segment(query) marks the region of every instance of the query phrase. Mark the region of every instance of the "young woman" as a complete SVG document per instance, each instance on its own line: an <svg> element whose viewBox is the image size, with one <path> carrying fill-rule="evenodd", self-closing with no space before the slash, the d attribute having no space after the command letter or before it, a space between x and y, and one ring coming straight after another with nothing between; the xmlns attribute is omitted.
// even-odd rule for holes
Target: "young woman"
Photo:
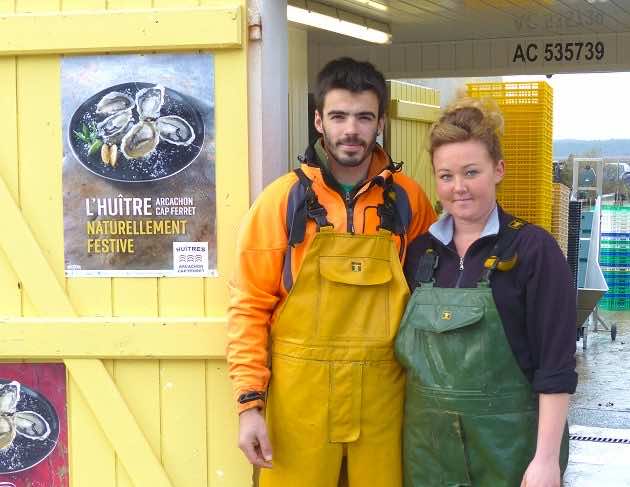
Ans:
<svg viewBox="0 0 630 487"><path fill-rule="evenodd" d="M505 169L499 138L503 123L499 110L490 103L465 98L449 108L431 130L430 149L438 196L446 214L410 245L405 270L412 292L396 342L396 354L408 373L404 426L404 471L406 487L558 487L568 459L568 438L566 423L569 395L576 389L575 354L576 301L566 260L550 233L504 212L496 203L496 185L501 182Z"/></svg>

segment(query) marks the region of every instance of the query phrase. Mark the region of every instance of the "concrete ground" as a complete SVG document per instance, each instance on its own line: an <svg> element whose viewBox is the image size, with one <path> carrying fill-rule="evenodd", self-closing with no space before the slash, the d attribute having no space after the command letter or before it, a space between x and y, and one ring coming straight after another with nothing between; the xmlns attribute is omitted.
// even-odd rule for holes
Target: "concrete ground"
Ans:
<svg viewBox="0 0 630 487"><path fill-rule="evenodd" d="M583 350L581 341L577 343L578 347L576 356L579 379L578 389L572 399L569 417L570 433L573 438L570 442L570 455L569 466L564 477L564 487L630 487L630 311L622 312L602 312L602 316L608 324L616 323L618 328L616 340L612 342L610 332L603 330L600 324L598 333L589 332L587 339L587 349Z"/></svg>

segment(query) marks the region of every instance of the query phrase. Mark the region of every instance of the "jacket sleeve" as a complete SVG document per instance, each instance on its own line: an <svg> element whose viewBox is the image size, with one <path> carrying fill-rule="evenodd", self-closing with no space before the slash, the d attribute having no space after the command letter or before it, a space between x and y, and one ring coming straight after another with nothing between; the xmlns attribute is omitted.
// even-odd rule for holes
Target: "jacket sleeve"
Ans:
<svg viewBox="0 0 630 487"><path fill-rule="evenodd" d="M287 177L278 180L267 187L246 215L239 232L236 251L236 268L229 285L230 299L228 313L227 348L228 371L233 384L235 398L248 391L266 391L270 375L268 364L268 350L269 333L272 315L280 299L282 267L288 241L286 223ZM261 401L254 401L238 406L239 412L262 405Z"/></svg>
<svg viewBox="0 0 630 487"><path fill-rule="evenodd" d="M575 352L576 322L576 292L571 283L570 271L565 258L552 236L541 229L537 229L539 234L527 244L531 258L529 259L526 288L526 323L528 338L535 366L533 381L533 389L540 393L574 393L577 383Z"/></svg>

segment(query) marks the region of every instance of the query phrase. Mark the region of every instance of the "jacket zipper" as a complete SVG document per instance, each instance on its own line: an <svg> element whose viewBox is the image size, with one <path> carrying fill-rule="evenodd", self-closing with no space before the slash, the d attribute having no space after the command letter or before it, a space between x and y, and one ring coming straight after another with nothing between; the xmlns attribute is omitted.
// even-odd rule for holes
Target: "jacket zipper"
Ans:
<svg viewBox="0 0 630 487"><path fill-rule="evenodd" d="M344 202L346 208L347 218L347 232L353 234L355 233L354 222L354 208L356 204L357 199L357 193L363 189L367 185L369 185L365 189L361 194L365 193L371 189L374 185L374 180L373 179L369 180L366 180L362 182L355 185L354 189L347 193L343 194L338 190Z"/></svg>
<svg viewBox="0 0 630 487"><path fill-rule="evenodd" d="M473 246L480 245L477 243L485 239L490 238L490 236L486 236L479 239L472 244L469 248L464 256L459 256L456 251L447 245L444 244L435 237L431 236L431 239L439 245L446 249L448 251L453 253L459 257L459 265L458 269L459 273L455 286L455 288L459 288L463 279L464 271L465 270L464 263L465 257L470 251Z"/></svg>
<svg viewBox="0 0 630 487"><path fill-rule="evenodd" d="M329 175L327 171L321 169L322 174L325 185L339 195L344 203L346 209L347 223L347 233L354 233L354 207L356 203L353 194L356 194L356 190L345 193L337 181ZM367 181L365 181L360 184L356 184L355 188L361 188L365 185Z"/></svg>
<svg viewBox="0 0 630 487"><path fill-rule="evenodd" d="M464 257L459 256L456 251L447 245L443 244L440 240L431 235L431 239L440 246L444 248L448 252L450 252L459 257L459 274L456 283L454 287L456 288L460 287L461 281L463 277L464 265ZM435 274L434 277L435 279Z"/></svg>
<svg viewBox="0 0 630 487"><path fill-rule="evenodd" d="M456 288L459 288L463 277L464 271L464 257L466 256L460 256L459 265L459 273L458 278L455 285Z"/></svg>
<svg viewBox="0 0 630 487"><path fill-rule="evenodd" d="M345 194L339 184L334 178L327 167L320 162L319 164L310 164L320 168L321 173L325 184L330 188L337 192L341 197L346 207L347 219L347 233L354 233L354 208L356 201L352 194L356 195L357 192L367 183L373 186L375 177L356 185L357 190ZM395 164L392 160L389 154L385 153L388 160L388 164L386 168L391 170L393 165L393 172L400 170L400 164L397 169ZM315 152L315 159L317 162L318 158ZM402 255L402 246L401 248L401 257ZM366 191L370 189L371 188L367 188Z"/></svg>
<svg viewBox="0 0 630 487"><path fill-rule="evenodd" d="M353 234L354 234L354 224L353 217L355 202L355 198L352 197L352 192L347 192L349 193L345 193L344 202L346 207L347 217L347 232Z"/></svg>
<svg viewBox="0 0 630 487"><path fill-rule="evenodd" d="M368 191L375 183L374 182L375 177L356 184L355 189L347 193L345 193L339 184L330 173L328 169L324 169L320 164L319 166L325 184L339 194L343 201L346 208L347 220L347 232L353 234L355 233L354 228L354 209L356 202L356 198L353 196L367 184L371 185L364 191ZM388 154L389 163L388 168L393 164L391 159Z"/></svg>

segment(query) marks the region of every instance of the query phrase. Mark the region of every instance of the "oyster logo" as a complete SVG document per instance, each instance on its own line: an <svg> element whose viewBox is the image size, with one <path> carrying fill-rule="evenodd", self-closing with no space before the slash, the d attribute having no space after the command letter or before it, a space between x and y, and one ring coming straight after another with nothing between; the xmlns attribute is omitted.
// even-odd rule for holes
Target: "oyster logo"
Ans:
<svg viewBox="0 0 630 487"><path fill-rule="evenodd" d="M452 318L452 313L449 311L443 311L441 317L442 320L451 320Z"/></svg>
<svg viewBox="0 0 630 487"><path fill-rule="evenodd" d="M44 441L50 434L51 430L47 421L40 415L33 411L17 411L17 406L20 399L20 383L15 380L9 383L0 385L0 451L8 449L12 445L16 435L20 435L30 439Z"/></svg>
<svg viewBox="0 0 630 487"><path fill-rule="evenodd" d="M205 275L208 273L208 242L173 242L173 260L174 270L178 273Z"/></svg>
<svg viewBox="0 0 630 487"><path fill-rule="evenodd" d="M362 266L361 262L354 262L354 260L351 264L351 268L353 272L361 272L362 270Z"/></svg>

